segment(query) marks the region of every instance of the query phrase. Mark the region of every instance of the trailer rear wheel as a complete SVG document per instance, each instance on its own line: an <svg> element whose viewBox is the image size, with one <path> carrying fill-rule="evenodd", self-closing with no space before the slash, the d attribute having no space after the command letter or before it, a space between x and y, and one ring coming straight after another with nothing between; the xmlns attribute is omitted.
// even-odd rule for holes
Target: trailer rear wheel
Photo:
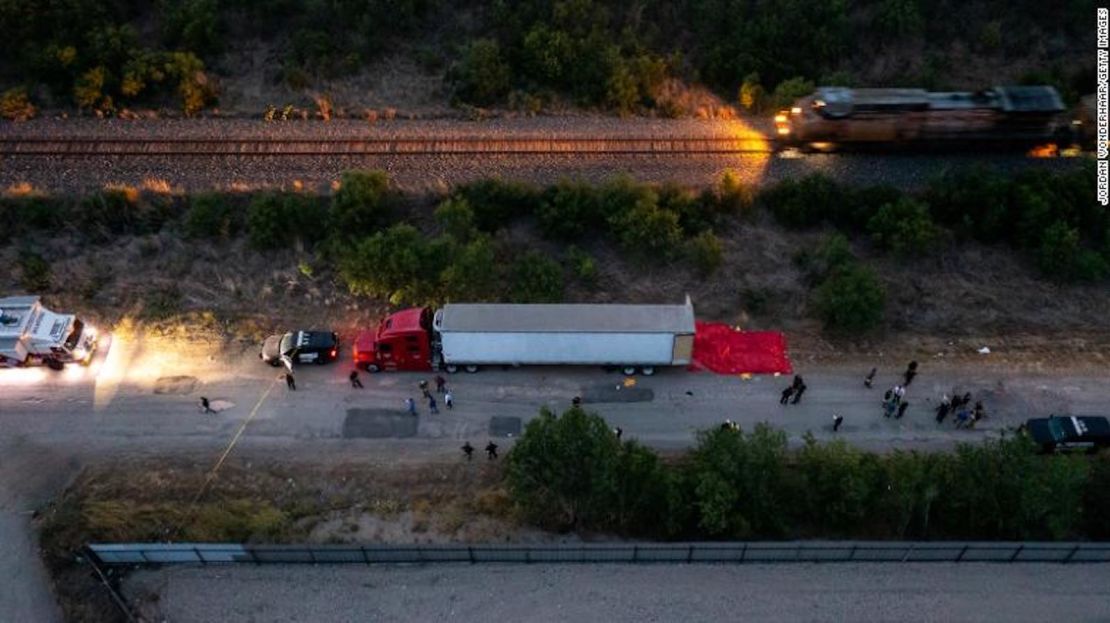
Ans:
<svg viewBox="0 0 1110 623"><path fill-rule="evenodd" d="M380 371L380 367L376 364L364 364L364 370L369 373L376 373Z"/></svg>
<svg viewBox="0 0 1110 623"><path fill-rule="evenodd" d="M642 366L641 369L641 373L645 376L649 376L654 375L655 371L653 366Z"/></svg>
<svg viewBox="0 0 1110 623"><path fill-rule="evenodd" d="M623 374L627 376L631 376L635 374L636 370L635 366L624 366L621 370Z"/></svg>
<svg viewBox="0 0 1110 623"><path fill-rule="evenodd" d="M45 365L52 370L59 371L64 370L64 364L57 359L49 358L44 360Z"/></svg>
<svg viewBox="0 0 1110 623"><path fill-rule="evenodd" d="M468 373L475 373L478 371L479 367L477 365L471 364L467 364L464 369Z"/></svg>
<svg viewBox="0 0 1110 623"><path fill-rule="evenodd" d="M447 364L445 367L445 371L450 374L454 374L458 372L459 368L456 364Z"/></svg>

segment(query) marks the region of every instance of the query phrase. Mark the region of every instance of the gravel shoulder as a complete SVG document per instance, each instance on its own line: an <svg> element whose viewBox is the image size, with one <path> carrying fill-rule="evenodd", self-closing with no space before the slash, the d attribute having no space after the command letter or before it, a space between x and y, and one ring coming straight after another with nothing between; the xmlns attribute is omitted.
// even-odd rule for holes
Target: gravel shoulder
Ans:
<svg viewBox="0 0 1110 623"><path fill-rule="evenodd" d="M283 621L609 621L613 622L763 620L788 621L839 620L854 621L1094 621L1110 618L1110 565L1068 566L1040 564L1003 565L930 563L922 564L814 564L719 566L709 565L562 565L397 566L383 567L293 566L253 568L174 568L137 572L124 581L124 594L140 603L147 614L177 622L224 620Z"/></svg>

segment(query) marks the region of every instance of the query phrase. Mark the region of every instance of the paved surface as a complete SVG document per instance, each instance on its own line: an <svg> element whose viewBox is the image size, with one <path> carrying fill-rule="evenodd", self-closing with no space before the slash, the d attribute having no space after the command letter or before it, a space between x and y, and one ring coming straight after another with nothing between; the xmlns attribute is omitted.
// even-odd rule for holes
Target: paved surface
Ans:
<svg viewBox="0 0 1110 623"><path fill-rule="evenodd" d="M157 612L167 620L179 622L226 620L257 621L592 621L622 622L669 621L1104 621L1110 618L1110 565L1066 566L1042 564L1005 565L930 563L925 564L649 565L521 565L353 567L313 566L210 568L180 568L138 572L125 581L124 591L130 599L158 594Z"/></svg>
<svg viewBox="0 0 1110 623"><path fill-rule="evenodd" d="M206 453L215 458L242 428L236 452L270 452L305 460L356 454L393 462L418 461L456 456L463 439L481 448L490 437L492 417L532 419L542 405L563 410L575 394L587 397L586 407L624 430L624 435L661 449L681 449L693 443L696 432L731 418L746 428L764 420L784 429L796 445L807 430L829 439L833 412L846 416L839 436L866 449L947 448L957 442L981 440L1034 414L1103 412L1110 401L1110 386L1100 376L1065 376L1047 373L1008 378L1002 366L947 366L937 361L923 361L921 372L908 391L910 409L903 420L884 420L878 406L882 389L866 390L861 382L868 365L800 369L809 388L800 405L779 406L779 391L790 379L765 376L744 379L670 370L637 380L636 389L651 389L651 401L590 402L590 397L611 394L624 380L621 375L593 369L496 369L448 377L456 407L431 416L416 386L421 374L362 375L365 389L352 389L345 378L350 369L344 364L298 369L298 392L287 391L276 370L260 363L253 348L182 353L120 338L87 369L78 367L57 373L44 369L0 370L0 592L0 610L11 620L49 621L56 618L33 541L27 534L29 511L55 495L86 461L139 454ZM979 430L965 431L935 424L930 411L938 395L957 386L984 400L991 417ZM892 385L904 364L882 368L875 388ZM418 398L419 417L405 421L404 398ZM219 413L202 415L196 405L200 395L208 396ZM400 438L363 438L395 430ZM505 452L512 440L498 441Z"/></svg>

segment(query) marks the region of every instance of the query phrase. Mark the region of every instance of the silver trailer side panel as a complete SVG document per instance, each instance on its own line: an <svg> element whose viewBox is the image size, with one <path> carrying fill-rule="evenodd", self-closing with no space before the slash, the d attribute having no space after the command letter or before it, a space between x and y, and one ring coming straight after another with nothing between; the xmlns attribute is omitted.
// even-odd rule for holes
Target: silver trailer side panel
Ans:
<svg viewBox="0 0 1110 623"><path fill-rule="evenodd" d="M693 305L687 297L686 303L681 305L566 304L448 304L436 313L435 328L441 333L462 332L487 332L612 333L695 333Z"/></svg>
<svg viewBox="0 0 1110 623"><path fill-rule="evenodd" d="M452 332L442 334L442 355L445 363L468 364L551 365L555 364L578 365L682 365L690 361L674 361L676 335L665 333L524 333L520 332L500 333L473 333Z"/></svg>

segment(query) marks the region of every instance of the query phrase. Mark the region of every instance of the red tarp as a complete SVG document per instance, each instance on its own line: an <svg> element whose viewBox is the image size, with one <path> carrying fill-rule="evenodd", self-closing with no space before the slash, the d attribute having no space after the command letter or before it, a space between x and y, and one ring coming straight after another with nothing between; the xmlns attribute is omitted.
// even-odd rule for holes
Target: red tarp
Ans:
<svg viewBox="0 0 1110 623"><path fill-rule="evenodd" d="M765 373L792 374L792 367L786 352L786 342L783 333L769 331L751 332L740 331L721 323L708 323L697 321L692 360L689 370L707 370L720 374Z"/></svg>

